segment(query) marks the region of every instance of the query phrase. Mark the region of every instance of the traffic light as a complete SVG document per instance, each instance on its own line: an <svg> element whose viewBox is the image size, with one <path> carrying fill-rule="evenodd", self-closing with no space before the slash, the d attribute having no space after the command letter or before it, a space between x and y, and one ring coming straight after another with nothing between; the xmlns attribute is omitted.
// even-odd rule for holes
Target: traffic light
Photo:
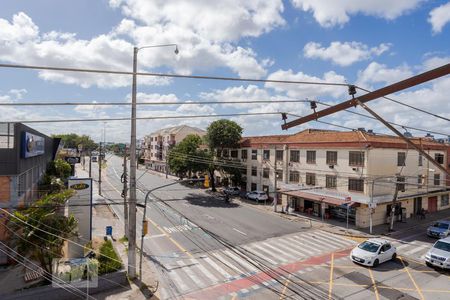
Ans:
<svg viewBox="0 0 450 300"><path fill-rule="evenodd" d="M209 177L210 176L206 175L204 177L204 186L205 188L209 188L210 183L209 181Z"/></svg>
<svg viewBox="0 0 450 300"><path fill-rule="evenodd" d="M148 220L144 220L143 223L143 234L144 236L148 234Z"/></svg>

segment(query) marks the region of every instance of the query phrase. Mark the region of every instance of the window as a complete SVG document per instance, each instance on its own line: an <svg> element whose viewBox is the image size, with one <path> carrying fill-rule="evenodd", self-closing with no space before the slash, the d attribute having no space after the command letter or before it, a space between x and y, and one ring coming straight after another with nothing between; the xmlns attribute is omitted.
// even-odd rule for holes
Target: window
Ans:
<svg viewBox="0 0 450 300"><path fill-rule="evenodd" d="M255 183L251 183L251 191L255 191L257 188L257 184Z"/></svg>
<svg viewBox="0 0 450 300"><path fill-rule="evenodd" d="M290 171L289 176L289 182L291 182L298 183L299 181L300 175L298 171Z"/></svg>
<svg viewBox="0 0 450 300"><path fill-rule="evenodd" d="M270 150L263 150L263 159L266 160L270 160Z"/></svg>
<svg viewBox="0 0 450 300"><path fill-rule="evenodd" d="M257 167L252 166L251 173L252 176L257 176Z"/></svg>
<svg viewBox="0 0 450 300"><path fill-rule="evenodd" d="M257 160L257 150L256 149L252 149L251 155L251 159L253 160Z"/></svg>
<svg viewBox="0 0 450 300"><path fill-rule="evenodd" d="M310 164L315 164L316 162L316 151L307 151L307 163Z"/></svg>
<svg viewBox="0 0 450 300"><path fill-rule="evenodd" d="M405 190L405 177L397 177L397 185L398 191L400 191L404 192Z"/></svg>
<svg viewBox="0 0 450 300"><path fill-rule="evenodd" d="M337 176L330 175L326 175L326 188L336 188L337 186Z"/></svg>
<svg viewBox="0 0 450 300"><path fill-rule="evenodd" d="M276 170L276 176L277 180L283 180L283 171L281 170Z"/></svg>
<svg viewBox="0 0 450 300"><path fill-rule="evenodd" d="M281 150L276 150L276 160L278 161L282 161L283 159L283 152L285 151Z"/></svg>
<svg viewBox="0 0 450 300"><path fill-rule="evenodd" d="M217 157L221 157L222 156L222 152L219 148L217 151L217 155L216 153Z"/></svg>
<svg viewBox="0 0 450 300"><path fill-rule="evenodd" d="M358 167L363 167L364 165L364 152L360 151L350 151L349 154L349 166Z"/></svg>
<svg viewBox="0 0 450 300"><path fill-rule="evenodd" d="M440 153L436 153L435 155L435 159L439 164L443 164L444 162L444 155Z"/></svg>
<svg viewBox="0 0 450 300"><path fill-rule="evenodd" d="M423 166L423 157L421 153L419 153L418 160L418 166Z"/></svg>
<svg viewBox="0 0 450 300"><path fill-rule="evenodd" d="M448 206L449 204L449 196L447 193L446 195L442 195L441 198L441 207L444 206Z"/></svg>
<svg viewBox="0 0 450 300"><path fill-rule="evenodd" d="M238 156L238 150L231 150L230 153L230 157L235 158L239 157Z"/></svg>
<svg viewBox="0 0 450 300"><path fill-rule="evenodd" d="M397 166L405 166L406 158L406 153L404 152L398 152L397 159Z"/></svg>
<svg viewBox="0 0 450 300"><path fill-rule="evenodd" d="M247 149L243 149L242 151L241 149L241 158L243 159L247 159L247 153L248 155Z"/></svg>
<svg viewBox="0 0 450 300"><path fill-rule="evenodd" d="M435 186L439 186L440 184L440 174L434 174L434 184Z"/></svg>
<svg viewBox="0 0 450 300"><path fill-rule="evenodd" d="M329 165L336 165L337 163L337 151L327 151L326 154L326 163Z"/></svg>
<svg viewBox="0 0 450 300"><path fill-rule="evenodd" d="M263 168L263 178L269 178L270 169L268 168Z"/></svg>
<svg viewBox="0 0 450 300"><path fill-rule="evenodd" d="M315 175L314 173L306 173L306 184L308 185L312 185L314 186L316 184Z"/></svg>
<svg viewBox="0 0 450 300"><path fill-rule="evenodd" d="M222 153L224 158L228 158L229 157L229 153L228 149L223 149L223 153Z"/></svg>
<svg viewBox="0 0 450 300"><path fill-rule="evenodd" d="M298 150L291 150L290 153L290 162L299 162L300 160L300 151Z"/></svg>
<svg viewBox="0 0 450 300"><path fill-rule="evenodd" d="M363 179L359 179L349 178L348 183L348 190L350 191L354 191L363 192L364 190L364 181Z"/></svg>
<svg viewBox="0 0 450 300"><path fill-rule="evenodd" d="M418 187L418 188L422 188L423 182L423 177L422 175L418 175L418 181L417 179Z"/></svg>
<svg viewBox="0 0 450 300"><path fill-rule="evenodd" d="M14 124L12 123L6 123L4 124L0 124L0 149L4 148L5 149L10 149L14 148Z"/></svg>

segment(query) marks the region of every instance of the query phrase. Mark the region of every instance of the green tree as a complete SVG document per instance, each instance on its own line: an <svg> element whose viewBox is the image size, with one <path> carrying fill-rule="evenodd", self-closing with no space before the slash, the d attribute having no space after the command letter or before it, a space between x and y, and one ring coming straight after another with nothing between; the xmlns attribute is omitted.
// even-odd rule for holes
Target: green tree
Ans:
<svg viewBox="0 0 450 300"><path fill-rule="evenodd" d="M239 125L236 122L224 119L223 119L212 122L207 129L206 140L212 157L217 161L217 152L222 153L224 149L237 148L242 137L243 128ZM236 176L240 169L231 168L231 163L229 168L223 167L227 163L218 165L212 162L209 166L210 179L212 191L216 191L215 186L214 173L216 169L221 169L229 173L232 172Z"/></svg>
<svg viewBox="0 0 450 300"><path fill-rule="evenodd" d="M67 180L71 173L71 168L70 164L65 161L61 159L57 159L52 161L47 165L47 169L45 174L41 180L39 190L44 191L45 194L50 193L60 192L65 189L64 184Z"/></svg>
<svg viewBox="0 0 450 300"><path fill-rule="evenodd" d="M98 145L87 135L81 135L81 136L74 133L69 133L71 134L64 134L52 135L52 137L57 138L61 138L61 142L63 143L65 148L73 148L78 149L78 145L82 145L84 151L91 151L97 149Z"/></svg>
<svg viewBox="0 0 450 300"><path fill-rule="evenodd" d="M16 233L12 235L12 239L19 253L26 257L38 261L43 269L48 272L52 273L52 260L63 256L62 250L64 244L64 240L76 236L77 220L72 216L64 216L61 211L67 201L73 194L73 190L66 190L60 193L47 195L38 200L30 207L23 210L18 210L14 212L14 216L10 220L12 229Z"/></svg>
<svg viewBox="0 0 450 300"><path fill-rule="evenodd" d="M208 167L208 163L203 163L202 161L209 158L206 152L199 149L203 142L201 137L195 134L190 134L184 138L181 142L170 149L169 153L168 162L170 170L175 173L182 179L186 174L194 172L205 171Z"/></svg>

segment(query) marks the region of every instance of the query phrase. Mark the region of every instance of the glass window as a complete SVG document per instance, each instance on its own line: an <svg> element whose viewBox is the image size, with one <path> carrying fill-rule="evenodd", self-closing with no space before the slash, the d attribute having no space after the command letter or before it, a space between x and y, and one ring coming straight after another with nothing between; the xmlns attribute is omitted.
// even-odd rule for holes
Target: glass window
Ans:
<svg viewBox="0 0 450 300"><path fill-rule="evenodd" d="M270 160L270 150L263 150L263 159L266 160Z"/></svg>
<svg viewBox="0 0 450 300"><path fill-rule="evenodd" d="M300 160L300 151L298 150L290 150L290 162L299 162Z"/></svg>
<svg viewBox="0 0 450 300"><path fill-rule="evenodd" d="M312 186L316 185L316 181L315 174L313 173L306 173L306 184L309 185L314 185Z"/></svg>
<svg viewBox="0 0 450 300"><path fill-rule="evenodd" d="M243 159L247 159L247 153L248 155L247 149L242 149L241 152L241 158Z"/></svg>
<svg viewBox="0 0 450 300"><path fill-rule="evenodd" d="M337 151L327 151L326 154L326 163L329 165L336 165L337 163Z"/></svg>
<svg viewBox="0 0 450 300"><path fill-rule="evenodd" d="M228 158L229 157L229 153L228 149L223 149L223 153L222 153L224 158Z"/></svg>
<svg viewBox="0 0 450 300"><path fill-rule="evenodd" d="M405 177L397 177L397 186L398 190L404 192L405 190Z"/></svg>
<svg viewBox="0 0 450 300"><path fill-rule="evenodd" d="M359 167L363 167L364 165L364 152L360 151L350 151L349 154L349 166Z"/></svg>
<svg viewBox="0 0 450 300"><path fill-rule="evenodd" d="M449 196L447 193L446 195L442 195L441 198L441 206L445 206L449 205Z"/></svg>
<svg viewBox="0 0 450 300"><path fill-rule="evenodd" d="M270 169L268 168L264 168L263 171L263 178L269 178Z"/></svg>
<svg viewBox="0 0 450 300"><path fill-rule="evenodd" d="M257 149L252 149L251 155L251 159L253 160L257 160Z"/></svg>
<svg viewBox="0 0 450 300"><path fill-rule="evenodd" d="M404 152L398 152L397 161L397 166L405 166L406 158L406 153Z"/></svg>
<svg viewBox="0 0 450 300"><path fill-rule="evenodd" d="M369 241L366 241L362 243L357 247L359 248L369 252L376 253L380 247L380 245Z"/></svg>
<svg viewBox="0 0 450 300"><path fill-rule="evenodd" d="M283 155L284 151L282 150L276 150L276 160L278 161L282 161L283 159Z"/></svg>
<svg viewBox="0 0 450 300"><path fill-rule="evenodd" d="M283 171L281 170L276 170L276 176L277 180L283 180Z"/></svg>
<svg viewBox="0 0 450 300"><path fill-rule="evenodd" d="M253 166L252 165L251 174L253 176L257 176L257 167Z"/></svg>
<svg viewBox="0 0 450 300"><path fill-rule="evenodd" d="M237 158L238 156L238 150L231 150L230 152L230 156L233 158Z"/></svg>
<svg viewBox="0 0 450 300"><path fill-rule="evenodd" d="M255 191L257 188L257 184L255 183L251 183L251 191Z"/></svg>
<svg viewBox="0 0 450 300"><path fill-rule="evenodd" d="M436 153L435 155L435 159L439 164L443 164L444 162L444 155L440 153Z"/></svg>
<svg viewBox="0 0 450 300"><path fill-rule="evenodd" d="M423 166L423 157L421 153L419 153L418 160L418 166Z"/></svg>
<svg viewBox="0 0 450 300"><path fill-rule="evenodd" d="M434 184L435 186L439 186L440 184L440 174L434 174Z"/></svg>
<svg viewBox="0 0 450 300"><path fill-rule="evenodd" d="M364 181L363 179L359 179L349 178L348 183L348 190L350 191L354 191L363 192L364 190Z"/></svg>
<svg viewBox="0 0 450 300"><path fill-rule="evenodd" d="M450 252L450 243L442 242L444 241L437 241L433 247L434 248L448 252Z"/></svg>
<svg viewBox="0 0 450 300"><path fill-rule="evenodd" d="M316 162L316 151L307 151L307 163L310 164L315 164Z"/></svg>
<svg viewBox="0 0 450 300"><path fill-rule="evenodd" d="M417 180L419 190L421 187L422 189L423 181L423 177L422 175L418 175Z"/></svg>
<svg viewBox="0 0 450 300"><path fill-rule="evenodd" d="M336 188L337 186L337 176L330 175L326 175L326 188Z"/></svg>
<svg viewBox="0 0 450 300"><path fill-rule="evenodd" d="M289 182L298 183L299 181L300 175L298 171L290 171L289 176Z"/></svg>

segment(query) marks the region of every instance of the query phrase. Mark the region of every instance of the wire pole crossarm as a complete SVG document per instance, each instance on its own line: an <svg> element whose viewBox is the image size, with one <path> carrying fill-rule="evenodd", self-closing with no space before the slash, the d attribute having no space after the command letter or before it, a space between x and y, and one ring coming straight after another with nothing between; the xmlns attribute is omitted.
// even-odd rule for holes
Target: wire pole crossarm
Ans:
<svg viewBox="0 0 450 300"><path fill-rule="evenodd" d="M450 63L442 66L406 79L363 95L322 110L282 125L281 128L285 130L325 116L356 106L360 103L364 103L408 88L450 74Z"/></svg>

